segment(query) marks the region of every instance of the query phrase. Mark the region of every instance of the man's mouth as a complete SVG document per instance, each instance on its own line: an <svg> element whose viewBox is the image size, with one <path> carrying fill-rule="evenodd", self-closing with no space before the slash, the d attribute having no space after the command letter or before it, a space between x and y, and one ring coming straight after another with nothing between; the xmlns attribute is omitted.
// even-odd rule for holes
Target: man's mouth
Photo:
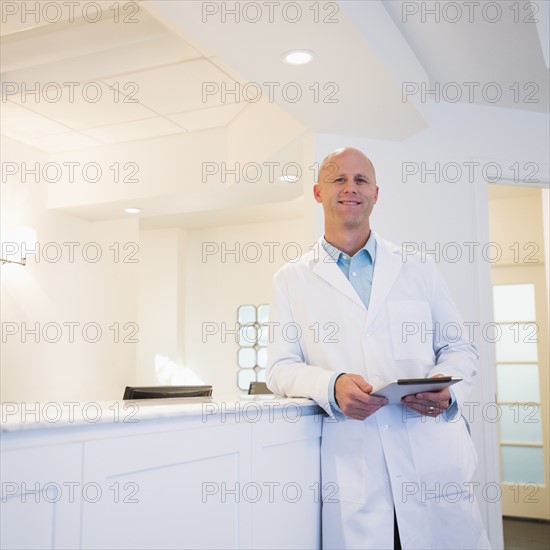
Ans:
<svg viewBox="0 0 550 550"><path fill-rule="evenodd" d="M340 204L349 205L357 205L361 204L360 202L356 201L339 201Z"/></svg>

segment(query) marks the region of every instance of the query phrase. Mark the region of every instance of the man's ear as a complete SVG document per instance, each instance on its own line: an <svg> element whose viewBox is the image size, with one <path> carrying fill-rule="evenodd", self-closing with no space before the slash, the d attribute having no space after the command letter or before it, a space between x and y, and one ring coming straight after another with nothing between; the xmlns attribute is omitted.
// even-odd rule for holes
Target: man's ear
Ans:
<svg viewBox="0 0 550 550"><path fill-rule="evenodd" d="M376 190L374 199L374 203L376 203L378 198L379 190L379 188L380 187L376 186Z"/></svg>
<svg viewBox="0 0 550 550"><path fill-rule="evenodd" d="M315 200L319 203L323 202L320 194L319 184L315 184L313 187L313 192Z"/></svg>

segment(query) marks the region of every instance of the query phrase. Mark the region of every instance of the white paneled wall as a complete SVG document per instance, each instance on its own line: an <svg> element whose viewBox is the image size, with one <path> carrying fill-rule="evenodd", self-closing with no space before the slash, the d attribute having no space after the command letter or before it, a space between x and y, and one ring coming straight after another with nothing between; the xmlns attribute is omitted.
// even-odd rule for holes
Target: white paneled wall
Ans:
<svg viewBox="0 0 550 550"><path fill-rule="evenodd" d="M213 384L215 395L229 396L238 393L236 384L237 370L236 360L238 347L234 334L227 331L235 329L238 306L245 304L258 305L269 302L272 277L287 259L293 260L300 251L306 250L303 240L303 220L285 220L278 222L269 222L190 230L186 231L186 246L180 250L185 268L180 271L178 286L185 285L184 299L180 303L180 320L184 329L178 335L180 346L184 351L183 369L188 380L192 380L193 373L206 383Z"/></svg>
<svg viewBox="0 0 550 550"><path fill-rule="evenodd" d="M14 177L2 184L2 238L4 253L6 242L17 241L22 227L31 228L30 233L22 236L25 240L32 234L27 246L37 252L27 251L27 267L6 265L2 267L2 310L1 393L2 401L42 402L59 401L92 401L120 398L123 385L135 380L136 343L130 341L140 337L132 334L137 328L137 280L139 263L127 260L139 260L137 219L102 222L89 222L47 208L46 184L29 176L26 182ZM19 143L2 137L3 160L17 163L20 171L25 162L30 169L38 162L41 169L47 159L39 152Z"/></svg>

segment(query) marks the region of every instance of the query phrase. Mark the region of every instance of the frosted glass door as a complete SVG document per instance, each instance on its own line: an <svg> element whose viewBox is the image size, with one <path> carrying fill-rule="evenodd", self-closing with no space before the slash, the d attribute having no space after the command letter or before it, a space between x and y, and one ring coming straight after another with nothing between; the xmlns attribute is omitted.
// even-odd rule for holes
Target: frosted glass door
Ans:
<svg viewBox="0 0 550 550"><path fill-rule="evenodd" d="M495 333L495 350L497 381L497 402L499 409L499 426L503 515L549 519L548 456L548 337L544 272L544 266L515 266L493 268L493 294Z"/></svg>

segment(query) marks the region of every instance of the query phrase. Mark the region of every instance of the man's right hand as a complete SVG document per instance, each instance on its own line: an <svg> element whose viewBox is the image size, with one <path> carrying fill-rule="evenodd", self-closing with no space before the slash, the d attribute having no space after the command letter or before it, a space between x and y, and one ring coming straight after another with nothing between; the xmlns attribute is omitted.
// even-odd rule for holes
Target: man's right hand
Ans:
<svg viewBox="0 0 550 550"><path fill-rule="evenodd" d="M388 400L384 397L369 395L373 388L362 376L353 374L342 374L337 379L335 385L335 397L339 407L345 415L357 420L363 420L374 413L380 408L388 403Z"/></svg>

